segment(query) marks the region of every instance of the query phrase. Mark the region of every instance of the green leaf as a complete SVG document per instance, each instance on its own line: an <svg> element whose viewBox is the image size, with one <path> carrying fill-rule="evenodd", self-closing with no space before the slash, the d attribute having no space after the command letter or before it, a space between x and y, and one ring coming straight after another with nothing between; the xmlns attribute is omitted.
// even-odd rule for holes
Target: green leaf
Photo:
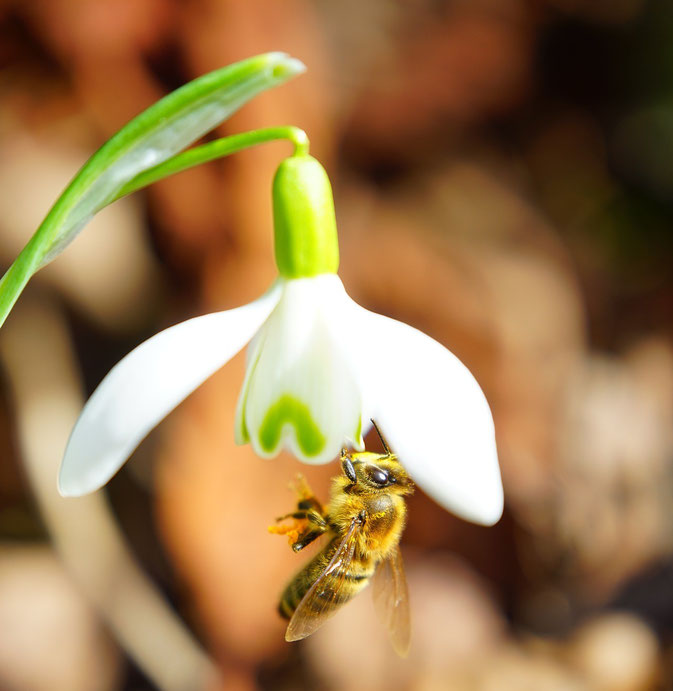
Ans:
<svg viewBox="0 0 673 691"><path fill-rule="evenodd" d="M281 84L306 69L301 62L283 53L275 52L250 58L207 74L187 84L168 95L137 116L109 140L88 160L56 202L38 229L0 281L0 327L31 276L61 252L96 213L117 198L127 184L146 170L156 168L221 123L253 97L265 90Z"/></svg>

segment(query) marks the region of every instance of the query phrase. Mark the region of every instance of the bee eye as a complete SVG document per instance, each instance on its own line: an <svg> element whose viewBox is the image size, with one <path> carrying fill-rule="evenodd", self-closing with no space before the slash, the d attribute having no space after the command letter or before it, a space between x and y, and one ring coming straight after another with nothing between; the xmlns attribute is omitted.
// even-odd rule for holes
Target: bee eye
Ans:
<svg viewBox="0 0 673 691"><path fill-rule="evenodd" d="M388 473L380 469L376 468L370 472L370 477L373 482L381 486L388 484L389 478Z"/></svg>

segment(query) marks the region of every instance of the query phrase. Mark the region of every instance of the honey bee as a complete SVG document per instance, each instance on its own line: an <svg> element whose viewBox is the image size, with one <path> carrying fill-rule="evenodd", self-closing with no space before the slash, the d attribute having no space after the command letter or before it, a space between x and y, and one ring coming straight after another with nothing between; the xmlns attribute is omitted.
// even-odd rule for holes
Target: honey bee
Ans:
<svg viewBox="0 0 673 691"><path fill-rule="evenodd" d="M396 457L390 450L375 424L385 450L384 454L365 452L350 453L344 449L341 454L341 474L333 479L329 505L324 509L301 476L298 489L299 499L296 511L276 520L295 519L293 526L277 525L269 527L271 532L288 535L293 551L298 552L322 535L328 534L329 543L290 580L282 594L278 608L281 616L290 620L285 637L287 641L300 640L315 632L344 604L355 596L372 580L374 602L377 613L387 628L395 651L402 657L407 655L410 639L410 622L407 586L399 544L406 518L405 497L413 492L414 486Z"/></svg>

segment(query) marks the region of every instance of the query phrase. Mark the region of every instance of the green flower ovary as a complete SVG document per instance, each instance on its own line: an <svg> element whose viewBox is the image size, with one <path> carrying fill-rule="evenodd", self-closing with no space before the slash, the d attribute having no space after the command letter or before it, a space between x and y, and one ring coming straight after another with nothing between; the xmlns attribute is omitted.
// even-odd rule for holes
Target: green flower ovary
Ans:
<svg viewBox="0 0 673 691"><path fill-rule="evenodd" d="M331 186L325 170L315 158L305 154L290 156L280 164L273 181L273 208L276 263L280 274L286 278L301 278L337 272L339 261L337 230Z"/></svg>

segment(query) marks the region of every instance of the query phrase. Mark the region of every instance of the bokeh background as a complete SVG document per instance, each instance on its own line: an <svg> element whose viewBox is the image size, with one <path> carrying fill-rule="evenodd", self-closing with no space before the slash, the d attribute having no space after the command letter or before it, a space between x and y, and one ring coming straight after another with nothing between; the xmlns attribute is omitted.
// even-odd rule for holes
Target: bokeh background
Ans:
<svg viewBox="0 0 673 691"><path fill-rule="evenodd" d="M54 482L67 435L84 398L118 359L155 331L190 316L241 304L259 294L273 278L270 182L288 144L267 145L168 179L105 210L61 257L36 276L0 333L0 689L10 691L77 691L229 689L630 691L673 688L673 162L673 4L668 0L246 0L1 0L0 5L0 264L7 267L77 168L107 137L163 94L202 73L257 53L283 49L307 63L308 74L254 100L220 129L220 134L289 123L303 127L334 182L345 287L363 305L417 326L449 346L476 374L493 408L506 498L505 516L490 530L465 523L416 492L403 542L412 601L413 639L409 660L396 660L365 592L316 635L300 644L287 645L274 606L285 581L303 561L265 527L293 501L287 485L300 468L289 456L265 462L233 444L233 412L244 369L240 355L180 406L142 446L105 492L80 500L61 500ZM337 466L303 469L322 497Z"/></svg>

